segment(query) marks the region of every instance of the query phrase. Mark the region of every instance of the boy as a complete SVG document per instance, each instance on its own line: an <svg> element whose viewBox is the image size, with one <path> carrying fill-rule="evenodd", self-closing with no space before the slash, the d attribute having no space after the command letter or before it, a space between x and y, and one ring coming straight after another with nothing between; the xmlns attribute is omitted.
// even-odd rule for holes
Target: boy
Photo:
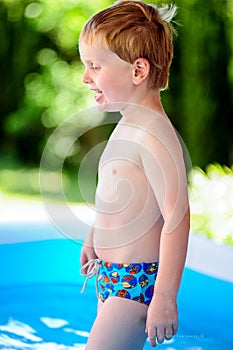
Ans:
<svg viewBox="0 0 233 350"><path fill-rule="evenodd" d="M159 92L167 86L169 70L173 54L172 39L174 30L170 22L175 13L175 7L160 9L142 2L123 0L93 16L83 28L79 43L80 55L85 67L83 80L95 94L94 98L100 111L120 111L122 117L111 136L100 160L98 184L96 192L96 215L94 224L81 252L82 273L88 277L96 274L98 289L98 313L94 323L86 346L86 350L142 350L148 335L152 347L177 333L178 319L176 300L185 261L189 229L189 211L186 176L181 147L171 124L162 106Z"/></svg>

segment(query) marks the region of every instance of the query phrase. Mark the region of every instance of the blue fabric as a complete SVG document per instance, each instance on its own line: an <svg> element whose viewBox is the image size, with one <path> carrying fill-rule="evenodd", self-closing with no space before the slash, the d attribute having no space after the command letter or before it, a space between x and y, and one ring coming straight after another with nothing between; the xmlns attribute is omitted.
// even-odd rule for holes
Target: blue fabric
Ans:
<svg viewBox="0 0 233 350"><path fill-rule="evenodd" d="M98 275L98 288L99 298L104 302L108 297L112 296L116 296L133 300L144 304L149 305L153 296L155 282L158 270L158 262L146 263L135 263L127 264L113 263L101 261L100 263Z"/></svg>

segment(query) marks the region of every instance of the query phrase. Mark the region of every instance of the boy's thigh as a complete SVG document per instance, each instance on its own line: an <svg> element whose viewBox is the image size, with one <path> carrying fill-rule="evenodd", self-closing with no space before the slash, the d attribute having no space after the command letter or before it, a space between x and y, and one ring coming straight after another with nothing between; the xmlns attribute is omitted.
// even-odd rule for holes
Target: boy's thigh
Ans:
<svg viewBox="0 0 233 350"><path fill-rule="evenodd" d="M147 336L145 332L145 325L148 306L145 305L138 302L118 297L110 297L99 307L99 311L90 333L86 348L86 350L117 350L121 349L128 350L142 350Z"/></svg>

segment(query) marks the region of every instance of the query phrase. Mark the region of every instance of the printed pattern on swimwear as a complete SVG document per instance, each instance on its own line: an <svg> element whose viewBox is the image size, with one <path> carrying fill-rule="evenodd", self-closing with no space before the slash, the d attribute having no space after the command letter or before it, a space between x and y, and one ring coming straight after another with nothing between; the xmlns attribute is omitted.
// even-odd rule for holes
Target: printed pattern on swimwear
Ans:
<svg viewBox="0 0 233 350"><path fill-rule="evenodd" d="M158 270L158 262L146 263L139 263L127 264L113 263L105 262L101 261L99 269L98 278L98 290L100 299L104 302L109 296L116 296L133 300L144 304L149 305L153 296L155 282Z"/></svg>

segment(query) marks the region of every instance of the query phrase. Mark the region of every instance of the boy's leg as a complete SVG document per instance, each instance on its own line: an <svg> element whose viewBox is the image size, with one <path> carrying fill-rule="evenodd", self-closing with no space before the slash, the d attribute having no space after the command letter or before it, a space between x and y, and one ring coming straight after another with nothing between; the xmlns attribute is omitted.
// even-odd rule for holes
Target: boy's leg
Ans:
<svg viewBox="0 0 233 350"><path fill-rule="evenodd" d="M89 338L87 343L86 350L117 350L121 349L128 350L142 350L147 337L145 330L145 324L148 307L145 305L138 302L118 297L110 297L100 306L99 304L99 312L91 330Z"/></svg>

